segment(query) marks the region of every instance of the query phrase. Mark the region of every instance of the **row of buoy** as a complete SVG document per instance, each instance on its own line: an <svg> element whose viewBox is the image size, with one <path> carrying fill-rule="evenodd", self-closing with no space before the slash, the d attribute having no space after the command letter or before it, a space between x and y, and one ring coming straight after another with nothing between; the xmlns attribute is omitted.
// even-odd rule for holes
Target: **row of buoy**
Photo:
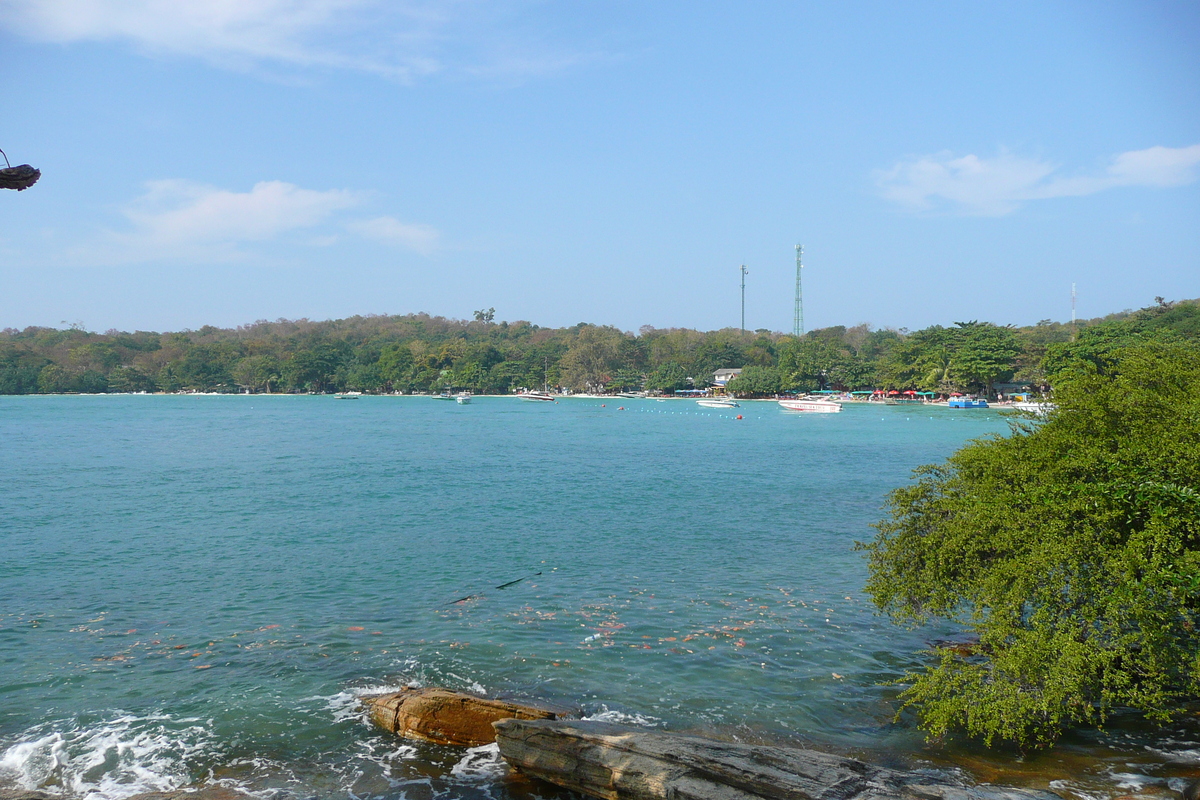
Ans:
<svg viewBox="0 0 1200 800"><path fill-rule="evenodd" d="M692 412L663 412L653 411L652 413L694 413ZM734 418L737 420L743 420L743 415L739 414ZM627 410L622 406L617 408L617 410L622 411ZM600 407L605 409L606 405L602 403Z"/></svg>

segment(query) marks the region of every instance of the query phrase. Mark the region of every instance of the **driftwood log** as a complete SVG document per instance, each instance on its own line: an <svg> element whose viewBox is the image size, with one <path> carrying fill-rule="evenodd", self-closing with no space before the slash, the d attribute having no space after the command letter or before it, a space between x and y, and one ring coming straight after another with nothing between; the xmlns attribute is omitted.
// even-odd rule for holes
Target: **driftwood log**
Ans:
<svg viewBox="0 0 1200 800"><path fill-rule="evenodd" d="M15 167L0 168L0 188L11 189L22 191L34 185L41 176L40 170L26 164Z"/></svg>
<svg viewBox="0 0 1200 800"><path fill-rule="evenodd" d="M505 718L554 720L578 715L575 710L534 701L516 702L484 698L440 688L409 688L395 693L362 698L373 724L402 736L446 745L479 746L496 741L492 723Z"/></svg>
<svg viewBox="0 0 1200 800"><path fill-rule="evenodd" d="M1052 792L983 786L967 787L941 783L927 775L878 768L850 758L801 749L740 744L594 721L506 720L495 722L500 754L520 772L592 797L612 800L876 800L1062 800Z"/></svg>

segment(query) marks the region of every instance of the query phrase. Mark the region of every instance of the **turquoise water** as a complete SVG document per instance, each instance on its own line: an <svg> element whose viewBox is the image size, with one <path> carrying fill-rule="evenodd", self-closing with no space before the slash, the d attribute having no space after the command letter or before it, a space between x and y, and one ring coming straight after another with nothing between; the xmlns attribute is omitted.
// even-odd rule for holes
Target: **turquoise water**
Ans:
<svg viewBox="0 0 1200 800"><path fill-rule="evenodd" d="M688 401L570 399L552 405L481 397L468 406L410 397L103 396L0 398L0 519L0 783L116 799L138 792L221 780L268 796L495 797L558 796L506 777L492 750L464 751L396 741L363 723L355 698L366 691L414 682L498 694L530 695L579 704L587 715L679 730L939 761L907 724L892 725L894 689L879 686L915 663L915 652L952 629L901 630L875 616L861 590L866 570L852 543L869 538L885 494L920 464L942 459L973 437L1007 430L996 412L850 406L840 415L789 414L770 403L745 403L740 412L700 409ZM1196 761L1197 745L1178 734L1148 759L1138 733L1068 744L1065 752L1098 755L1077 787L1118 785L1123 769L1144 783L1165 780L1156 763ZM1126 751L1144 753L1133 771L1107 763Z"/></svg>

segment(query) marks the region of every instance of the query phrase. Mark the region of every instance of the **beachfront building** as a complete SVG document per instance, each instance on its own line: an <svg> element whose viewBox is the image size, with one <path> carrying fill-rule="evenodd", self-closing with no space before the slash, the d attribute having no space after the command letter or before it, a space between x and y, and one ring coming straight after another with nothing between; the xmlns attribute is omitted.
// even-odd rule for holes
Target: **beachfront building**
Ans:
<svg viewBox="0 0 1200 800"><path fill-rule="evenodd" d="M727 385L729 381L741 374L742 368L725 368L714 371L713 386L723 388Z"/></svg>

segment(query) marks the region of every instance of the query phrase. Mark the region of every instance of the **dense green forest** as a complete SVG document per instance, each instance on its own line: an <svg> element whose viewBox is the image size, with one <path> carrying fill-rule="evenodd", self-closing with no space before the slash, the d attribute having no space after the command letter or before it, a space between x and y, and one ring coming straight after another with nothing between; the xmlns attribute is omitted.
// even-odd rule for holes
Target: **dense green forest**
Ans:
<svg viewBox="0 0 1200 800"><path fill-rule="evenodd" d="M172 333L66 330L38 327L0 331L0 394L211 391L226 392L426 392L457 389L496 394L549 385L580 391L670 391L708 386L717 368L744 368L729 389L741 395L770 395L780 391L889 389L992 394L997 383L1013 381L1037 388L1052 384L1055 373L1078 359L1098 361L1118 346L1149 340L1200 339L1200 300L1167 302L1159 298L1154 306L1073 324L1044 321L1023 328L971 321L913 331L838 326L811 331L800 337L766 331L658 329L645 325L637 334L585 323L566 328L544 328L528 322L494 322L494 310L478 311L470 321L415 314L400 316L362 316L330 321L262 321L228 330L211 327Z"/></svg>

